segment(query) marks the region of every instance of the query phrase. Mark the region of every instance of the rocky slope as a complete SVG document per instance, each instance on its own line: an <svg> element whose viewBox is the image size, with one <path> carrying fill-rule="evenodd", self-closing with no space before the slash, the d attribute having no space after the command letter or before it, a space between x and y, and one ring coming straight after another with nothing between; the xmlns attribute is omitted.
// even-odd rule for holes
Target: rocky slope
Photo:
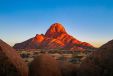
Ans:
<svg viewBox="0 0 113 76"><path fill-rule="evenodd" d="M55 59L47 54L43 54L36 57L29 65L29 76L113 76L113 59L112 61L113 55L113 40L110 41L102 46L96 51L92 52L86 59L84 59L80 65L73 64L65 62L55 60ZM28 76L28 69L27 65L23 61L20 56L16 53L16 51L7 44L1 40L0 41L0 76ZM43 39L42 37L39 38Z"/></svg>
<svg viewBox="0 0 113 76"><path fill-rule="evenodd" d="M14 45L14 48L17 49L38 49L38 48L42 49L40 48L45 49L43 48L48 49L63 49L76 50L73 48L77 47L75 48L81 48L79 49L83 48L81 49L88 48L92 48L94 47L90 44L86 42L82 42L78 40L72 36L68 34L63 26L59 23L54 23L56 24L52 24L50 28L49 28L45 34L46 35L41 34L41 35L38 34L34 37L28 40L21 43L18 43Z"/></svg>
<svg viewBox="0 0 113 76"><path fill-rule="evenodd" d="M41 54L43 55L38 56L34 59L35 60L31 62L29 67L30 69L29 75L32 76L62 76L61 73L59 65L58 67L58 62L52 57L46 54Z"/></svg>
<svg viewBox="0 0 113 76"><path fill-rule="evenodd" d="M1 40L0 41L0 76L28 76L28 66L27 65L22 59L16 52L14 49L7 44Z"/></svg>
<svg viewBox="0 0 113 76"><path fill-rule="evenodd" d="M113 76L113 58L112 60L113 56L113 40L110 41L102 46L96 51L94 52L88 57L84 60L80 66L80 67L79 71L78 76Z"/></svg>
<svg viewBox="0 0 113 76"><path fill-rule="evenodd" d="M78 67L77 66L77 65L66 62L58 61L54 59L54 58L47 54L43 54L38 56L30 63L29 67L30 71L29 69L29 75L32 76L76 76Z"/></svg>

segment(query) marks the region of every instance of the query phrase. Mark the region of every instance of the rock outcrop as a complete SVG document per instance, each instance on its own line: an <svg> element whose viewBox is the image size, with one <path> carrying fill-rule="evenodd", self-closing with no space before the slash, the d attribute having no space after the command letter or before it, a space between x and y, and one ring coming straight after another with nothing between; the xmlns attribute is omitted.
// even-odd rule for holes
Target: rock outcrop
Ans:
<svg viewBox="0 0 113 76"><path fill-rule="evenodd" d="M0 76L28 76L28 68L26 64L22 59L16 52L13 48L1 40L0 41Z"/></svg>
<svg viewBox="0 0 113 76"><path fill-rule="evenodd" d="M33 76L61 76L60 66L59 68L58 63L53 57L52 57L46 54L43 54L39 56L34 59L35 60L31 62L30 67L30 73L29 71L30 74L28 75Z"/></svg>
<svg viewBox="0 0 113 76"><path fill-rule="evenodd" d="M74 64L67 62L58 61L59 63L59 64L61 71L62 76L77 76L77 72L78 72L79 65L75 64Z"/></svg>
<svg viewBox="0 0 113 76"><path fill-rule="evenodd" d="M67 34L67 33L64 27L59 23L56 23L52 25L51 26L47 31L45 35L47 37L51 38L55 38L59 36L61 34Z"/></svg>
<svg viewBox="0 0 113 76"><path fill-rule="evenodd" d="M112 61L113 55L113 40L110 41L102 46L96 51L94 52L89 56L81 63L79 71L78 76L113 76L113 59Z"/></svg>
<svg viewBox="0 0 113 76"><path fill-rule="evenodd" d="M54 58L47 54L43 54L39 56L34 59L35 60L31 62L29 66L30 68L30 73L29 71L30 74L28 75L33 76L77 76L77 73L78 69L77 65L71 63L59 61L55 60Z"/></svg>
<svg viewBox="0 0 113 76"><path fill-rule="evenodd" d="M70 49L75 50L73 47L79 47L84 49L84 47L87 48L85 47L89 48L89 47L93 48L94 47L90 44L86 42L82 42L78 40L72 36L68 34L63 26L59 23L54 23L56 24L52 24L50 28L49 28L45 34L46 35L41 34L41 35L38 34L34 37L28 40L21 43L18 43L14 45L14 48L17 49L36 49L40 48L41 50L41 48L46 49L67 49L72 50Z"/></svg>

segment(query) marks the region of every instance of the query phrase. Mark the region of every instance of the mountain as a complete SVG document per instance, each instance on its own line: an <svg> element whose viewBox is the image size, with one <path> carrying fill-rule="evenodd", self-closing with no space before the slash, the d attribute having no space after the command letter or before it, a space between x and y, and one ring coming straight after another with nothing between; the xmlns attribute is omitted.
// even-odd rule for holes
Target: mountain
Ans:
<svg viewBox="0 0 113 76"><path fill-rule="evenodd" d="M102 46L96 51L94 52L83 61L80 66L78 76L113 76L113 58L112 60L113 56L113 40L110 41Z"/></svg>
<svg viewBox="0 0 113 76"><path fill-rule="evenodd" d="M94 47L90 44L86 42L82 42L78 40L72 36L68 34L63 26L64 25L62 25L59 23L55 23L53 24L52 24L45 34L46 35L40 34L38 34L34 37L21 43L18 43L14 45L14 48L17 49L39 49L37 48L44 49L61 49L76 50L80 50L78 49L84 50L86 48L92 48Z"/></svg>
<svg viewBox="0 0 113 76"><path fill-rule="evenodd" d="M21 55L18 55L14 49L10 46L1 40L0 41L0 76L28 76L28 66L27 65L20 56Z"/></svg>

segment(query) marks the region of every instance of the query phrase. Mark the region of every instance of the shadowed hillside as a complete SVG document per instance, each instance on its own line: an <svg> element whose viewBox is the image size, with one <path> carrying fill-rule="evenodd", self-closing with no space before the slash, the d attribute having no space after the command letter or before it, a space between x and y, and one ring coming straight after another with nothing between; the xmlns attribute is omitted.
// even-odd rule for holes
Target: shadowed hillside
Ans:
<svg viewBox="0 0 113 76"><path fill-rule="evenodd" d="M60 66L59 68L57 61L55 59L48 55L44 54L45 55L41 55L35 58L33 62L31 62L30 67L30 76L61 76Z"/></svg>
<svg viewBox="0 0 113 76"><path fill-rule="evenodd" d="M42 54L36 57L29 65L29 76L113 76L113 59L112 61L113 55L113 40L110 41L102 46L96 51L92 52L91 56L90 54L86 59L84 59L80 65L78 64L74 64L66 62L56 60L51 56L47 54ZM1 40L0 41L0 76L28 76L28 67L18 54L17 54L15 50Z"/></svg>
<svg viewBox="0 0 113 76"><path fill-rule="evenodd" d="M96 51L93 53L83 61L80 67L79 71L78 76L113 76L113 40L110 41L102 46Z"/></svg>
<svg viewBox="0 0 113 76"><path fill-rule="evenodd" d="M16 52L14 49L7 44L1 40L0 41L0 76L28 76L28 68L26 64L22 59Z"/></svg>
<svg viewBox="0 0 113 76"><path fill-rule="evenodd" d="M43 54L41 55L37 57L36 57L34 61L30 63L30 73L29 71L30 75L31 76L76 76L78 67L77 66L77 65L66 62L58 61L56 60L52 57L46 54Z"/></svg>

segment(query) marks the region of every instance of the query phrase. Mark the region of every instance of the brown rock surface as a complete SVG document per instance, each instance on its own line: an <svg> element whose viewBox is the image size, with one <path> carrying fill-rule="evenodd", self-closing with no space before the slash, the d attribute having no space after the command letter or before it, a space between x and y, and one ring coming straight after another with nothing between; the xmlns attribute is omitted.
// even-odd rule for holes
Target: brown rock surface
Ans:
<svg viewBox="0 0 113 76"><path fill-rule="evenodd" d="M0 41L0 76L28 76L28 68L26 64L22 59L16 52L14 49L7 44L1 40Z"/></svg>
<svg viewBox="0 0 113 76"><path fill-rule="evenodd" d="M113 56L113 40L110 41L102 46L96 51L94 52L88 57L84 60L80 66L80 67L79 71L78 76L113 76L113 58L112 60Z"/></svg>
<svg viewBox="0 0 113 76"><path fill-rule="evenodd" d="M46 54L43 54L35 58L33 62L31 62L30 67L30 74L28 75L33 76L61 76L61 72L57 62L55 59L50 56Z"/></svg>
<svg viewBox="0 0 113 76"><path fill-rule="evenodd" d="M70 63L69 62L65 62L59 61L59 65L61 70L62 76L77 76L78 69L79 65Z"/></svg>

